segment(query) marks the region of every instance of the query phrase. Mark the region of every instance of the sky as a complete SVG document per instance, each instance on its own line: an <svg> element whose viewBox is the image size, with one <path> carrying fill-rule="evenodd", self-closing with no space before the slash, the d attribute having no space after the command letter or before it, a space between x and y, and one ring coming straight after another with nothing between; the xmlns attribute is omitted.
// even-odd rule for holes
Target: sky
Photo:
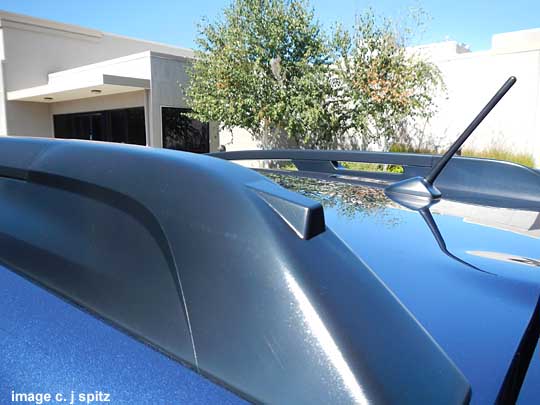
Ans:
<svg viewBox="0 0 540 405"><path fill-rule="evenodd" d="M410 7L422 8L430 17L423 34L415 38L414 45L447 40L454 40L469 45L472 51L488 50L491 46L492 34L540 27L540 0L448 0L444 1L426 0L311 0L317 17L323 26L329 27L336 22L349 26L354 22L354 16L368 7L373 8L377 14L400 20ZM230 0L47 0L0 0L0 9L82 26L117 34L190 48L195 47L195 39L197 35L197 24L205 17L211 21L229 4Z"/></svg>

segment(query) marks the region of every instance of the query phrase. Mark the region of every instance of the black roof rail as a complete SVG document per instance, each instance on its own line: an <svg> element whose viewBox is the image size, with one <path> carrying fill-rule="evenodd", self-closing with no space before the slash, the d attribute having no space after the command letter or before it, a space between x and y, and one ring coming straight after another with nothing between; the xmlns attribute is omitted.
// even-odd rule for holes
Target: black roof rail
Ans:
<svg viewBox="0 0 540 405"><path fill-rule="evenodd" d="M262 149L258 150L247 150L209 153L208 155L228 160L290 160L300 164L304 161L311 162L333 162L342 161L404 165L424 167L431 167L435 156L427 154L403 153L362 151L332 150L281 149L271 149L269 150Z"/></svg>
<svg viewBox="0 0 540 405"><path fill-rule="evenodd" d="M354 176L355 175L390 181L398 180L418 175L425 172L431 168L437 156L425 154L358 151L330 150L272 149L274 150L251 150L209 153L210 156L233 161L256 160L270 160L274 161L285 160L291 161L299 171L320 173L339 176L340 175ZM403 174L383 172L374 172L350 170L343 167L340 162L374 163L392 165L402 165L404 170Z"/></svg>
<svg viewBox="0 0 540 405"><path fill-rule="evenodd" d="M210 156L233 161L256 160L289 160L302 172L317 173L339 178L341 176L348 178L355 176L392 182L403 180L419 176L425 177L442 157L438 155L384 152L321 150L247 150L211 153ZM437 186L448 199L495 206L526 209L540 209L540 171L523 166L515 163L490 159L454 156L449 161L447 166L437 179ZM341 167L337 162L377 163L391 165L402 165L403 173L375 172L351 170Z"/></svg>

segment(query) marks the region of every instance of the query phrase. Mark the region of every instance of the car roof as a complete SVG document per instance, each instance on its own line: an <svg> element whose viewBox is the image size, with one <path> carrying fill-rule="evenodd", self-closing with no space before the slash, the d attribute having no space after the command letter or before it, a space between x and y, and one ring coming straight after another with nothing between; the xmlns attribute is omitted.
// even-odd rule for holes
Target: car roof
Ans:
<svg viewBox="0 0 540 405"><path fill-rule="evenodd" d="M395 401L451 403L468 401L470 384L448 356L372 270L328 227L321 204L284 188L253 171L219 159L180 152L94 142L12 138L0 138L1 228L0 257L8 268L76 304L127 333L208 376L247 399L265 402L344 402Z"/></svg>
<svg viewBox="0 0 540 405"><path fill-rule="evenodd" d="M494 207L444 198L423 212L407 209L386 196L383 183L357 180L345 182L298 171L263 170L263 174L284 187L320 202L324 206L326 223L381 279L396 295L456 363L473 386L473 403L491 403L495 402L518 347L537 306L540 282L540 210Z"/></svg>

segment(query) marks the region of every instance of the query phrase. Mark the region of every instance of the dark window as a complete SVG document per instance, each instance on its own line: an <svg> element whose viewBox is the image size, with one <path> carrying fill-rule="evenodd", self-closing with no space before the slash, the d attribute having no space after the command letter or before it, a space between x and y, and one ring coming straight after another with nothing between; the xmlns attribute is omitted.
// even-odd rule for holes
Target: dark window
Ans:
<svg viewBox="0 0 540 405"><path fill-rule="evenodd" d="M144 108L141 107L83 113L54 115L54 133L56 138L79 139L95 140L102 141L146 145Z"/></svg>
<svg viewBox="0 0 540 405"><path fill-rule="evenodd" d="M167 107L162 107L162 122L163 144L165 148L192 152L197 153L209 153L209 124L190 118L187 114L190 110L186 109Z"/></svg>

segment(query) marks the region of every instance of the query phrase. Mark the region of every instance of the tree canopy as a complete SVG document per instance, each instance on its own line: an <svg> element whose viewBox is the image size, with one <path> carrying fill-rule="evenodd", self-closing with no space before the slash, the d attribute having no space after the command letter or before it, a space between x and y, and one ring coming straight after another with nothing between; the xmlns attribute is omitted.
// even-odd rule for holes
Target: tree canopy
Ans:
<svg viewBox="0 0 540 405"><path fill-rule="evenodd" d="M206 21L201 25L196 58L190 70L190 83L186 90L187 97L196 118L206 121L216 121L228 128L239 126L246 129L265 147L337 148L380 143L383 147L405 135L406 124L417 117L428 117L433 111L433 94L442 84L437 68L406 50L403 38L389 20L378 21L374 14L369 11L359 16L354 27L350 31L338 26L327 34L316 20L312 7L305 0L234 0L217 21Z"/></svg>

